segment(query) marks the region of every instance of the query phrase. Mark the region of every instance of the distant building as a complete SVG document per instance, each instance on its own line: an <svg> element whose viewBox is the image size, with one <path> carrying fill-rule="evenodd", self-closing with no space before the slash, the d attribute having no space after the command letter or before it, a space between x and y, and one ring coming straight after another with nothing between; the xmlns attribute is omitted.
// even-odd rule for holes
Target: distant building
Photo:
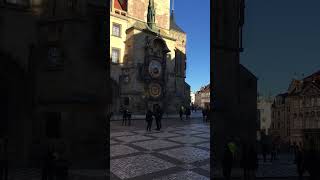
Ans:
<svg viewBox="0 0 320 180"><path fill-rule="evenodd" d="M259 97L258 98L257 104L258 116L258 121L260 129L260 132L264 132L267 136L269 134L269 130L271 123L271 114L272 116L271 108L273 101L274 100L270 97L265 97L261 96Z"/></svg>
<svg viewBox="0 0 320 180"><path fill-rule="evenodd" d="M195 102L195 93L193 92L190 93L191 100L191 104L193 104L194 106Z"/></svg>
<svg viewBox="0 0 320 180"><path fill-rule="evenodd" d="M274 138L280 138L284 142L295 143L302 143L303 139L303 132L307 130L318 129L320 128L320 71L319 71L301 80L293 79L289 86L287 92L282 94L277 95L272 105L272 119L271 128L270 132Z"/></svg>
<svg viewBox="0 0 320 180"><path fill-rule="evenodd" d="M210 85L207 85L203 87L202 86L200 90L196 92L195 97L195 105L198 107L205 108L209 108L210 104Z"/></svg>

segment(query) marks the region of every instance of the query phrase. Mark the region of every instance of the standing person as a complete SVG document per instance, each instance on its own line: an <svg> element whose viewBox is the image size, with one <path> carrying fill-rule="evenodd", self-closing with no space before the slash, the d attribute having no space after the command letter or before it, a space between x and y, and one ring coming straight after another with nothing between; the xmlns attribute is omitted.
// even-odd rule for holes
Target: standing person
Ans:
<svg viewBox="0 0 320 180"><path fill-rule="evenodd" d="M132 113L127 110L127 117L128 125L131 126L131 123Z"/></svg>
<svg viewBox="0 0 320 180"><path fill-rule="evenodd" d="M262 149L263 161L266 162L267 160L268 147L267 144L263 143L262 145Z"/></svg>
<svg viewBox="0 0 320 180"><path fill-rule="evenodd" d="M189 119L190 114L191 114L189 106L188 108L187 106L185 111L186 119L186 120L190 120Z"/></svg>
<svg viewBox="0 0 320 180"><path fill-rule="evenodd" d="M159 106L158 105L159 111L159 124L160 130L162 127L162 123L163 111L161 107Z"/></svg>
<svg viewBox="0 0 320 180"><path fill-rule="evenodd" d="M249 174L248 155L248 151L247 146L244 142L242 149L242 155L240 164L243 169L243 176L244 180L248 180Z"/></svg>
<svg viewBox="0 0 320 180"><path fill-rule="evenodd" d="M153 112L156 122L156 126L158 127L154 130L160 131L160 121L161 121L160 117L161 119L160 115L160 111L158 105L155 105L154 108L154 112Z"/></svg>
<svg viewBox="0 0 320 180"><path fill-rule="evenodd" d="M55 166L56 174L55 172L56 178L56 180L68 180L68 162L65 156L65 148L66 148L64 143L62 143L61 149L56 153Z"/></svg>
<svg viewBox="0 0 320 180"><path fill-rule="evenodd" d="M123 112L123 118L122 125L126 125L127 118L127 114L128 110L126 109L124 109Z"/></svg>
<svg viewBox="0 0 320 180"><path fill-rule="evenodd" d="M223 173L223 177L224 175L225 180L230 180L231 176L232 169L233 163L233 155L228 146L227 144L225 147L222 163Z"/></svg>
<svg viewBox="0 0 320 180"><path fill-rule="evenodd" d="M182 122L183 118L183 110L181 106L179 111L180 119Z"/></svg>
<svg viewBox="0 0 320 180"><path fill-rule="evenodd" d="M206 120L206 110L203 108L202 110L203 122L207 121Z"/></svg>
<svg viewBox="0 0 320 180"><path fill-rule="evenodd" d="M277 151L275 143L272 143L271 153L270 162L271 162L276 159L276 151Z"/></svg>
<svg viewBox="0 0 320 180"><path fill-rule="evenodd" d="M42 180L53 180L54 176L54 163L53 148L51 147L49 147L46 154L45 154L42 170Z"/></svg>
<svg viewBox="0 0 320 180"><path fill-rule="evenodd" d="M299 149L299 146L296 152L295 162L297 167L297 172L299 176L299 180L302 180L303 178L304 168L305 170L304 165L304 161L303 150L301 146Z"/></svg>
<svg viewBox="0 0 320 180"><path fill-rule="evenodd" d="M147 131L151 131L152 122L153 120L153 115L152 117L153 114L151 110L149 108L146 114L147 129Z"/></svg>
<svg viewBox="0 0 320 180"><path fill-rule="evenodd" d="M256 179L256 171L258 168L258 161L257 152L254 146L252 146L249 148L248 155L248 179L251 180L251 179L254 180Z"/></svg>
<svg viewBox="0 0 320 180"><path fill-rule="evenodd" d="M0 180L8 180L8 158L7 147L8 141L7 137L3 137L5 138L0 139Z"/></svg>

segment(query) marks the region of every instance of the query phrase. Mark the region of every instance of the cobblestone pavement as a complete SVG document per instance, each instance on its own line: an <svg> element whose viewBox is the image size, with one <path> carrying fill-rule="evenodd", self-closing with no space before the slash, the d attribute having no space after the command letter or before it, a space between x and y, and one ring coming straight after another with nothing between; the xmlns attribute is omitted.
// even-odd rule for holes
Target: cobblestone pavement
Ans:
<svg viewBox="0 0 320 180"><path fill-rule="evenodd" d="M187 121L183 121L170 118L172 119L164 119L162 123L163 129L159 132L155 130L146 133L144 121L134 121L132 126L120 126L121 122L111 122L110 156L111 174L111 180L127 179L132 180L205 180L210 180L210 174L209 170L210 164L210 129L208 123L203 123L201 118L193 118Z"/></svg>

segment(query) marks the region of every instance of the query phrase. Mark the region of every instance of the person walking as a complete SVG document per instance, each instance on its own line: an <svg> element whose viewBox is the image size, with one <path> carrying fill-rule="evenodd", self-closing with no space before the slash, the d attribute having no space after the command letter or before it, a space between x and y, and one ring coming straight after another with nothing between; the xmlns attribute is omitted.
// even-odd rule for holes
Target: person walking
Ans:
<svg viewBox="0 0 320 180"><path fill-rule="evenodd" d="M186 118L186 120L189 120L189 116L191 115L190 109L191 108L187 107L185 112Z"/></svg>
<svg viewBox="0 0 320 180"><path fill-rule="evenodd" d="M207 121L206 120L206 110L204 109L202 109L202 112L203 122Z"/></svg>
<svg viewBox="0 0 320 180"><path fill-rule="evenodd" d="M183 118L183 109L184 108L180 107L179 112L180 119L182 122Z"/></svg>
<svg viewBox="0 0 320 180"><path fill-rule="evenodd" d="M0 139L0 180L8 180L8 164L7 147L8 140L5 136L4 138Z"/></svg>
<svg viewBox="0 0 320 180"><path fill-rule="evenodd" d="M275 143L272 143L271 154L270 158L270 162L274 162L272 161L276 160L276 155L277 151Z"/></svg>
<svg viewBox="0 0 320 180"><path fill-rule="evenodd" d="M246 144L244 142L242 149L242 155L240 164L243 169L243 178L244 180L248 180L249 174L248 155L248 149Z"/></svg>
<svg viewBox="0 0 320 180"><path fill-rule="evenodd" d="M222 163L223 175L225 179L226 180L230 180L232 171L233 161L233 155L229 147L227 146L229 145L225 145L225 147Z"/></svg>
<svg viewBox="0 0 320 180"><path fill-rule="evenodd" d="M295 163L296 163L297 168L297 172L299 176L299 180L302 180L303 178L303 174L305 170L304 163L304 158L303 151L302 147L298 147L296 151Z"/></svg>
<svg viewBox="0 0 320 180"><path fill-rule="evenodd" d="M256 178L256 172L258 168L258 161L257 152L254 146L252 146L249 148L248 155L248 180L255 180Z"/></svg>
<svg viewBox="0 0 320 180"><path fill-rule="evenodd" d="M128 126L131 126L132 113L127 110L127 116Z"/></svg>
<svg viewBox="0 0 320 180"><path fill-rule="evenodd" d="M127 119L127 115L128 111L129 110L125 109L123 111L123 117L122 126L126 125Z"/></svg>
<svg viewBox="0 0 320 180"><path fill-rule="evenodd" d="M46 154L45 154L42 170L42 180L53 180L54 176L54 161L53 148L51 147L49 147Z"/></svg>
<svg viewBox="0 0 320 180"><path fill-rule="evenodd" d="M150 133L152 124L153 118L153 114L151 110L149 108L146 114L147 129L147 131L149 131Z"/></svg>

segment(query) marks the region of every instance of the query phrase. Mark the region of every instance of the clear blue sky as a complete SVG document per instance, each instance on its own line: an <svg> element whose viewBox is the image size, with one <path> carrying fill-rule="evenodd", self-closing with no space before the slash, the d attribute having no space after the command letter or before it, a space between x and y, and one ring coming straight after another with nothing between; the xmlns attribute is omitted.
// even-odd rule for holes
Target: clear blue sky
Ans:
<svg viewBox="0 0 320 180"><path fill-rule="evenodd" d="M187 33L187 75L186 82L191 86L191 90L194 91L199 90L201 86L206 85L210 82L210 0L202 0L198 2L190 0L175 0L174 2L175 16L177 24ZM201 8L196 8L196 4L197 6L201 5Z"/></svg>
<svg viewBox="0 0 320 180"><path fill-rule="evenodd" d="M246 19L244 31L245 35L244 40L244 45L245 51L241 57L241 62L253 72L259 79L258 83L259 91L265 94L271 93L276 94L286 91L290 82L294 76L295 71L299 75L298 78L302 78L302 74L308 75L320 69L320 8L320 0L314 0L302 1L296 0L246 0Z"/></svg>

